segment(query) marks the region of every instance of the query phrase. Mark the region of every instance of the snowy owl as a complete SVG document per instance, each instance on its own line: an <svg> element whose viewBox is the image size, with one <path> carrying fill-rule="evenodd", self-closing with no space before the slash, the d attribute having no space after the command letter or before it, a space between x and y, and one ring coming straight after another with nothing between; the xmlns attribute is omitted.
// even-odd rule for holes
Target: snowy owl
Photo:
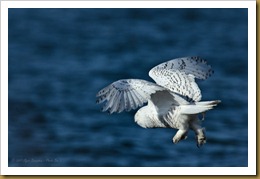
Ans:
<svg viewBox="0 0 260 179"><path fill-rule="evenodd" d="M181 140L187 138L187 134L190 128L194 131L196 136L197 146L201 147L206 141L205 129L201 127L200 123L199 114L202 114L204 120L205 112L211 109L222 101L219 100L205 101L200 102L202 96L199 88L195 81L195 78L203 80L207 79L214 72L211 67L206 61L198 57L184 57L171 60L160 64L156 66L149 71L149 75L157 84L139 79L121 79L100 90L96 95L98 104L105 102L102 111L107 111L110 113L118 112L119 113L125 110L128 111L143 106L145 102L147 105L139 109L134 116L135 122L143 128L154 128L158 127L179 129L171 141L176 144Z"/></svg>

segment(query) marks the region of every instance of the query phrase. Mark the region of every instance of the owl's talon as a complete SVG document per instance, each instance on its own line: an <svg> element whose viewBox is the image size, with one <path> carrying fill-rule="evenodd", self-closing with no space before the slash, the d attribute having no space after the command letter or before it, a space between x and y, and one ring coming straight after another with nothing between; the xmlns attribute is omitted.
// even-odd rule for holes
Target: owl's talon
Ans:
<svg viewBox="0 0 260 179"><path fill-rule="evenodd" d="M199 148L203 146L206 142L206 138L199 138L201 139L197 139L197 147Z"/></svg>
<svg viewBox="0 0 260 179"><path fill-rule="evenodd" d="M204 130L206 129L203 128L199 130L197 131L199 131L197 135L196 134L197 146L198 148L202 147L206 142L206 138Z"/></svg>
<svg viewBox="0 0 260 179"><path fill-rule="evenodd" d="M176 134L173 138L172 140L174 144L176 144L181 140L183 140L187 138L187 135L188 131L186 130L178 130Z"/></svg>

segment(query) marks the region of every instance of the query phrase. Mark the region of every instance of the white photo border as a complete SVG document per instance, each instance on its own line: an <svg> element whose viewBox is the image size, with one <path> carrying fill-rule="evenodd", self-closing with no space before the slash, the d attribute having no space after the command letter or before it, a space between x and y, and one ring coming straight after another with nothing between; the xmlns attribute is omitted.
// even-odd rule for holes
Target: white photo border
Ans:
<svg viewBox="0 0 260 179"><path fill-rule="evenodd" d="M242 1L1 1L1 175L256 175L256 1L247 1ZM176 170L174 170L175 167L96 167L8 167L8 8L247 8L248 10L248 120L248 140L248 167L180 167Z"/></svg>

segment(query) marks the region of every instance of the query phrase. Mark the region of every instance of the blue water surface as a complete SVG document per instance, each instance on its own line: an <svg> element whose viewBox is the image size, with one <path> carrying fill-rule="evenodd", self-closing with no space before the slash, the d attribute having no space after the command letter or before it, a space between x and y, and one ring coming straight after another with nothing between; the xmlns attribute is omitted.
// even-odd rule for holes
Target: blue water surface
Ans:
<svg viewBox="0 0 260 179"><path fill-rule="evenodd" d="M247 9L107 9L29 9L9 8L8 15L8 38L9 42L8 49L9 56L8 63L8 148L9 166L13 167L22 166L31 166L106 167L110 166L115 167L124 166L133 167L156 166L167 167L225 167L248 166L248 37L248 14ZM148 71L157 64L174 58L194 55L205 58L215 71L214 75L206 81L198 81L204 100L222 100L221 104L206 114L206 118L202 125L206 128L207 142L202 148L197 148L194 133L190 132L187 139L177 144L172 144L172 137L176 134L176 129L143 129L134 122L134 111L110 115L100 112L100 106L96 104L96 93L102 88L116 80L130 78L138 78L152 81L148 75Z"/></svg>

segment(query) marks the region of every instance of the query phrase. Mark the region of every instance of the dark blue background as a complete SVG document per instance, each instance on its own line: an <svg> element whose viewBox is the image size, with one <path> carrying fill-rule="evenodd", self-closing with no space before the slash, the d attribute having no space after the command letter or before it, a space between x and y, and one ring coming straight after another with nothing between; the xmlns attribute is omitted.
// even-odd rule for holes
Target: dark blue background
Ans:
<svg viewBox="0 0 260 179"><path fill-rule="evenodd" d="M9 137L9 166L169 166L196 167L207 166L247 166L248 156L248 69L247 9L9 9L9 25L8 98L9 124L8 129ZM176 129L143 129L136 124L133 118L135 111L110 115L100 112L100 106L95 104L95 95L102 88L116 80L124 78L138 78L153 81L148 77L148 72L153 66L173 58L197 55L206 58L216 72L209 80L198 82L202 91L203 100L223 100L220 105L206 114L206 119L203 123L206 129L208 139L207 144L200 149L197 148L193 132L189 133L188 139L175 145L171 142Z"/></svg>

